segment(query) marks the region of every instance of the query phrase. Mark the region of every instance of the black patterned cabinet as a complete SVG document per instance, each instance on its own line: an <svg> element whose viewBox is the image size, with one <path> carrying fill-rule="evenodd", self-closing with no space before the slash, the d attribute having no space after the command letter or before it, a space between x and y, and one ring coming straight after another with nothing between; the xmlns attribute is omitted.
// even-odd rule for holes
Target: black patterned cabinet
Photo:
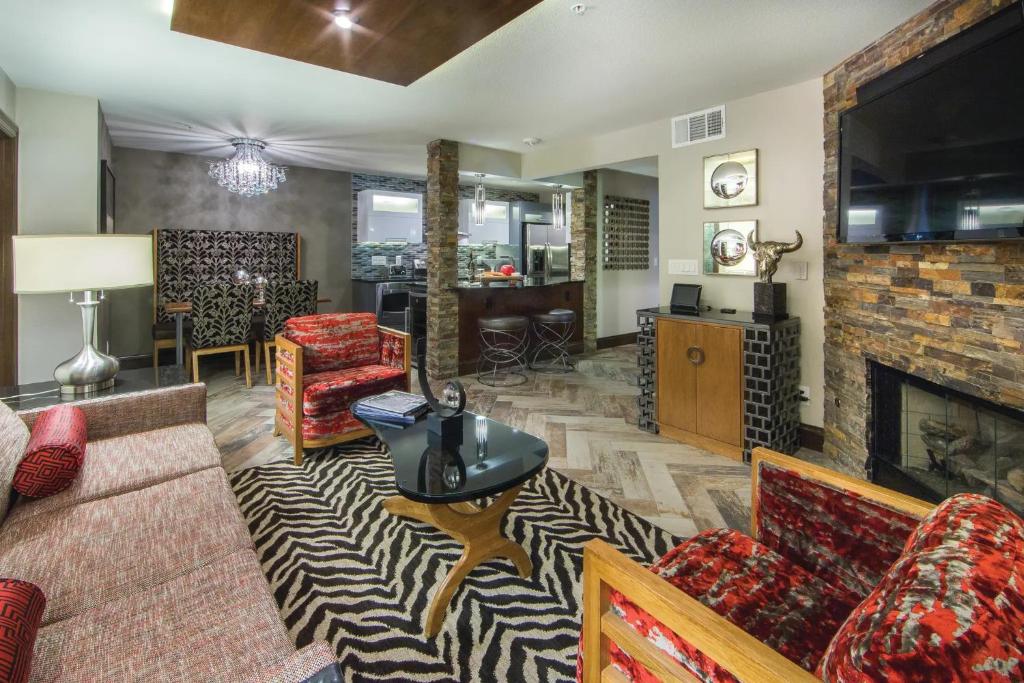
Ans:
<svg viewBox="0 0 1024 683"><path fill-rule="evenodd" d="M797 317L768 323L755 320L751 313L725 314L711 311L697 316L673 314L668 307L638 310L639 418L640 428L749 462L751 450L759 445L790 454L799 448L799 410L800 322Z"/></svg>

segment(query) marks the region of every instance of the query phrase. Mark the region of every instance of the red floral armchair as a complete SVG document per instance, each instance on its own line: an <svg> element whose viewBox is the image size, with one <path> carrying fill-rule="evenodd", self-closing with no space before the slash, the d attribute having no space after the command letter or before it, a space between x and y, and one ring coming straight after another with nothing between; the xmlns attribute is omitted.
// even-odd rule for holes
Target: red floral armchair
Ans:
<svg viewBox="0 0 1024 683"><path fill-rule="evenodd" d="M284 434L293 445L295 465L302 464L303 448L318 448L372 435L351 413L348 406L357 399L394 389L409 390L410 343L408 334L379 326L373 313L346 313L342 314L320 314L287 319L281 333L276 336L277 370L275 435Z"/></svg>
<svg viewBox="0 0 1024 683"><path fill-rule="evenodd" d="M752 537L729 529L706 531L679 545L647 570L598 539L587 544L584 554L584 618L578 678L583 681L814 681L1024 681L1024 521L985 496L957 495L937 506L765 449L755 449L753 461Z"/></svg>

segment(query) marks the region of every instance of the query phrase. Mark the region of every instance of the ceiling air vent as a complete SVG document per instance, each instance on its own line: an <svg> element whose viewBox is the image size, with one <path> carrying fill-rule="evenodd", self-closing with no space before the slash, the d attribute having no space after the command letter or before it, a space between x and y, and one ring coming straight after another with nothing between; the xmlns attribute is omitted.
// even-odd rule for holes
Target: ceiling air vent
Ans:
<svg viewBox="0 0 1024 683"><path fill-rule="evenodd" d="M672 147L676 148L724 138L726 134L725 119L725 105L720 105L715 107L672 118Z"/></svg>

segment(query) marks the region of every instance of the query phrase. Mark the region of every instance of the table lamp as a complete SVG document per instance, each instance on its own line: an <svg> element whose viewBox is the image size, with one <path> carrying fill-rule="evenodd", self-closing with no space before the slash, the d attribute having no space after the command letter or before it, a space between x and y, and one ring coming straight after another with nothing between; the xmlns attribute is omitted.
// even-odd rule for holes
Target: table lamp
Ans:
<svg viewBox="0 0 1024 683"><path fill-rule="evenodd" d="M96 310L104 296L104 290L149 286L153 285L153 256L151 235L84 235L13 236L14 290L16 294L70 293L70 302L80 306L83 326L83 348L78 354L57 366L53 374L62 395L74 395L93 392L112 387L119 368L119 360L94 348L97 342ZM75 301L75 293L81 293L81 301Z"/></svg>

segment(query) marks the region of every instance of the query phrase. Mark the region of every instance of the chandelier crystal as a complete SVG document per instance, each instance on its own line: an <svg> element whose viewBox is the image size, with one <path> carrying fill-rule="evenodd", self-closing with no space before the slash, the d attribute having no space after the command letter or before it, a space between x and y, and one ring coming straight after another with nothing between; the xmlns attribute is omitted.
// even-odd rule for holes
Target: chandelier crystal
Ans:
<svg viewBox="0 0 1024 683"><path fill-rule="evenodd" d="M286 180L286 167L271 163L263 159L261 153L267 146L264 141L246 138L234 138L229 142L236 148L233 157L210 163L209 175L221 186L232 192L245 197L252 197L268 193Z"/></svg>

